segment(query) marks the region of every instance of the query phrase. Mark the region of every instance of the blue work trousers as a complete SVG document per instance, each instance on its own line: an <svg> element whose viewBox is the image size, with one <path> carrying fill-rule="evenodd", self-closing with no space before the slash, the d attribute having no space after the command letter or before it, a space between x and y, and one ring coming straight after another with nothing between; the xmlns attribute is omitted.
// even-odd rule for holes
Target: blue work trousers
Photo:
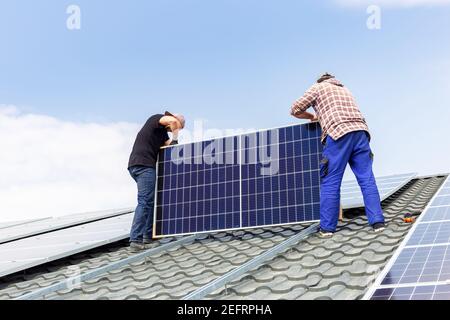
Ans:
<svg viewBox="0 0 450 320"><path fill-rule="evenodd" d="M370 225L385 222L381 206L380 196L372 169L373 161L373 155L369 143L369 137L367 131L356 131L347 134L336 141L329 136L326 138L321 165L321 181L320 216L321 220L320 224L323 231L331 232L335 232L338 223L340 202L340 190L343 176L348 163L356 177L362 192L367 216Z"/></svg>

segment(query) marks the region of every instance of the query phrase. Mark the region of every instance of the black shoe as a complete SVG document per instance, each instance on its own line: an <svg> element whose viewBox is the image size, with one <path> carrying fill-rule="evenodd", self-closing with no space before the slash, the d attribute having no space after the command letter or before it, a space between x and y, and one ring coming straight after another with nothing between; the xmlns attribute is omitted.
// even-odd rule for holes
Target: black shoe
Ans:
<svg viewBox="0 0 450 320"><path fill-rule="evenodd" d="M376 223L373 225L373 229L375 233L379 233L383 232L386 228L385 224L383 223Z"/></svg>

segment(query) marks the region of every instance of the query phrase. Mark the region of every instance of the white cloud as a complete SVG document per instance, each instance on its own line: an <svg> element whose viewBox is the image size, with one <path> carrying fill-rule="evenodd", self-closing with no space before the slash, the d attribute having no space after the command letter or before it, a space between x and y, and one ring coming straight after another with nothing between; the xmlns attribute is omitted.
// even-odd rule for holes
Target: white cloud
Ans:
<svg viewBox="0 0 450 320"><path fill-rule="evenodd" d="M139 128L138 124L124 123L114 123L104 124L68 122L47 116L32 114L22 114L16 107L0 105L0 221L20 220L38 217L66 215L72 213L135 206L136 185L127 172L127 161L136 134Z"/></svg>
<svg viewBox="0 0 450 320"><path fill-rule="evenodd" d="M336 0L334 1L343 6L354 7L366 7L370 5L378 5L386 7L401 7L405 8L408 7L429 6L427 7L433 6L450 5L450 0Z"/></svg>

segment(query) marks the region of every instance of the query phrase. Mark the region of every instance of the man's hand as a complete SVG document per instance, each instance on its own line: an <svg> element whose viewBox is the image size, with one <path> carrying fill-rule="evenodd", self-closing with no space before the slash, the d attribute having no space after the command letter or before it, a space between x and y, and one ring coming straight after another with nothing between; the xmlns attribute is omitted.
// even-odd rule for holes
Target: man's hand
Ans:
<svg viewBox="0 0 450 320"><path fill-rule="evenodd" d="M306 120L311 120L309 121L314 122L318 121L318 120L317 116L311 113L307 112L304 112L300 113L294 114L294 118L295 117L299 119Z"/></svg>
<svg viewBox="0 0 450 320"><path fill-rule="evenodd" d="M172 140L174 140L178 141L178 137L180 130L179 128L175 128L177 129L173 129L172 132Z"/></svg>

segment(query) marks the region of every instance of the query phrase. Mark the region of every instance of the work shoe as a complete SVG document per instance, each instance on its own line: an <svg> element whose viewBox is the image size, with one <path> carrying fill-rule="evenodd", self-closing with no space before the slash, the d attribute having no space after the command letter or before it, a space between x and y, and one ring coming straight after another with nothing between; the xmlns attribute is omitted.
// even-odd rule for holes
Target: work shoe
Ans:
<svg viewBox="0 0 450 320"><path fill-rule="evenodd" d="M155 246L153 246L153 241L150 239L146 239L144 238L143 242L145 249L151 249Z"/></svg>
<svg viewBox="0 0 450 320"><path fill-rule="evenodd" d="M138 252L144 250L145 248L144 244L142 243L135 242L131 242L130 245L130 251L136 253L134 252Z"/></svg>
<svg viewBox="0 0 450 320"><path fill-rule="evenodd" d="M320 229L317 234L318 234L318 237L324 239L330 238L334 235L332 234L334 233L326 231L322 229Z"/></svg>
<svg viewBox="0 0 450 320"><path fill-rule="evenodd" d="M385 224L383 223L377 223L373 225L373 229L375 233L379 233L383 232L386 228Z"/></svg>

